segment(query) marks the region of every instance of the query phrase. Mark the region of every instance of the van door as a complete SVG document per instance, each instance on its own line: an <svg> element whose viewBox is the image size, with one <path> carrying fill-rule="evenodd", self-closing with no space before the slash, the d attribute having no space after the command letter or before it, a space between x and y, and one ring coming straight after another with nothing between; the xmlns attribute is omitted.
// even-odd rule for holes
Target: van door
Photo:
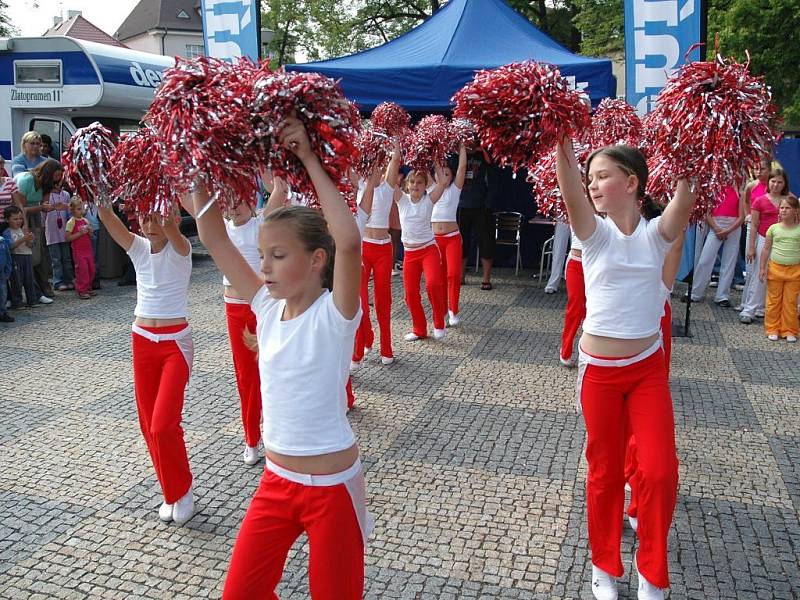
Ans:
<svg viewBox="0 0 800 600"><path fill-rule="evenodd" d="M41 135L47 135L52 141L51 157L60 160L61 154L67 145L72 133L71 129L62 121L56 118L40 117L37 116L30 119L28 130L37 132Z"/></svg>

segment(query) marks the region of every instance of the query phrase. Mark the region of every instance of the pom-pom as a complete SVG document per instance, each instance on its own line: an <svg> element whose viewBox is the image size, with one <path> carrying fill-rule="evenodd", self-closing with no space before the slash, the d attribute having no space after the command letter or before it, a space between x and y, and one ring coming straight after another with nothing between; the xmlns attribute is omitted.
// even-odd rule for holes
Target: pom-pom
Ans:
<svg viewBox="0 0 800 600"><path fill-rule="evenodd" d="M127 206L132 207L134 212L138 215L158 214L164 217L171 212L173 204L179 200L178 189L168 177L162 162L163 146L156 132L150 126L145 126L136 132L123 134L117 144L113 159L115 179L118 184L113 194L124 198Z"/></svg>
<svg viewBox="0 0 800 600"><path fill-rule="evenodd" d="M475 141L476 131L474 123L468 119L459 118L451 120L448 124L448 153L458 153L461 145L462 144L469 146Z"/></svg>
<svg viewBox="0 0 800 600"><path fill-rule="evenodd" d="M473 80L455 94L452 100L456 103L454 117L471 119L475 124L481 144L495 162L503 166L510 166L515 170L524 166L550 151L564 134L578 139L590 124L588 108L577 91L572 89L556 67L536 62L521 62L503 66L496 69L479 71Z"/></svg>
<svg viewBox="0 0 800 600"><path fill-rule="evenodd" d="M367 179L371 176L375 169L383 166L389 158L392 152L392 143L387 134L375 129L364 129L359 136L356 142L356 146L358 153L354 168L357 174L363 179Z"/></svg>
<svg viewBox="0 0 800 600"><path fill-rule="evenodd" d="M556 172L557 156L557 147L528 167L527 181L532 184L532 193L537 205L538 213L553 219L565 222L569 220L565 204L558 184ZM584 176L585 163L591 151L590 145L574 141L574 149L581 175Z"/></svg>
<svg viewBox="0 0 800 600"><path fill-rule="evenodd" d="M657 99L657 105L648 121L654 124L654 138L646 145L649 152L649 174L648 191L656 201L666 202L673 192L677 178L694 179L697 198L692 218L697 221L718 204L721 190L728 186L740 188L777 141L778 136L771 126L776 114L776 108L771 102L771 93L762 80L749 74L748 65L717 57L716 61L688 63L669 79Z"/></svg>
<svg viewBox="0 0 800 600"><path fill-rule="evenodd" d="M176 58L176 66L165 71L163 81L156 94L147 117L163 143L164 167L179 192L186 192L196 176L201 176L212 198L219 200L223 207L234 207L244 200L251 200L255 192L255 178L258 167L258 156L248 151L253 137L250 114L251 81L255 66L245 59L233 64L203 56L190 61Z"/></svg>
<svg viewBox="0 0 800 600"><path fill-rule="evenodd" d="M447 145L449 132L447 119L440 115L429 115L419 121L411 134L406 136L402 141L402 145L404 152L404 162L414 170L429 171L437 165L443 165L447 154Z"/></svg>
<svg viewBox="0 0 800 600"><path fill-rule="evenodd" d="M633 107L623 100L619 99L606 98L601 101L592 118L591 127L588 132L588 143L594 150L609 145L622 144L637 147L641 144L643 131L642 121Z"/></svg>
<svg viewBox="0 0 800 600"><path fill-rule="evenodd" d="M113 133L98 122L94 122L86 127L78 129L71 138L61 158L65 176L67 182L82 199L87 202L94 202L109 195L113 187L112 168L112 157L115 148L112 139Z"/></svg>
<svg viewBox="0 0 800 600"><path fill-rule="evenodd" d="M319 159L324 169L345 197L351 209L355 209L355 196L347 175L357 156L356 141L361 124L358 112L354 105L344 97L337 83L333 80L318 73L292 72L280 72L268 73L259 72L254 82L253 117L257 125L255 133L264 148L268 148L267 161L273 174L284 179L296 192L309 199L309 205L317 206L316 192L307 171L297 157L278 142L279 128L286 118L294 114L303 122L309 138L312 151Z"/></svg>
<svg viewBox="0 0 800 600"><path fill-rule="evenodd" d="M410 121L410 116L402 107L392 102L383 102L376 106L371 115L371 119L372 126L385 132L391 137L402 136L409 127Z"/></svg>

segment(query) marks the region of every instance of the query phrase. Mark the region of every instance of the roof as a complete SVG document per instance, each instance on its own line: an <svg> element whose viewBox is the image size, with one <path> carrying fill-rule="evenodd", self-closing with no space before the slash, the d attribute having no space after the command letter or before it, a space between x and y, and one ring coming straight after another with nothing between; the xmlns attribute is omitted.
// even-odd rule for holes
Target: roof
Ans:
<svg viewBox="0 0 800 600"><path fill-rule="evenodd" d="M202 19L197 10L197 0L140 0L116 32L115 37L123 41L134 37L152 30L161 30L166 29L173 30L202 32Z"/></svg>
<svg viewBox="0 0 800 600"><path fill-rule="evenodd" d="M124 48L128 47L102 30L80 15L77 15L54 26L44 33L42 37L67 36L87 41L101 43Z"/></svg>
<svg viewBox="0 0 800 600"><path fill-rule="evenodd" d="M610 60L585 57L573 53L547 36L502 0L451 0L420 25L401 36L380 46L348 56L323 61L287 66L290 70L315 71L340 79L345 94L363 110L368 110L380 102L390 100L414 111L449 110L452 95L474 77L476 70L495 68L515 61L534 60L559 66L563 76L574 77L578 84L588 84L588 92L594 104L616 92Z"/></svg>

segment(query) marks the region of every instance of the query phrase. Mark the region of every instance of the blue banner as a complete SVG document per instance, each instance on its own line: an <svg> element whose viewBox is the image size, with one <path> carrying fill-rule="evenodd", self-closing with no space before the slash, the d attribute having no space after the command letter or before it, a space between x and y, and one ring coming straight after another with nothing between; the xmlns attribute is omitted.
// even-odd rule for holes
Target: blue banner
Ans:
<svg viewBox="0 0 800 600"><path fill-rule="evenodd" d="M254 61L259 61L258 33L259 23L259 0L202 0L202 14L204 42L206 55L226 60L230 62L239 57L247 57Z"/></svg>
<svg viewBox="0 0 800 600"><path fill-rule="evenodd" d="M625 0L624 7L625 29L625 53L626 101L637 109L640 115L644 115L654 107L655 98L666 83L667 77L685 63L700 59L700 48L696 49L686 56L692 45L701 41L703 12L703 0Z"/></svg>

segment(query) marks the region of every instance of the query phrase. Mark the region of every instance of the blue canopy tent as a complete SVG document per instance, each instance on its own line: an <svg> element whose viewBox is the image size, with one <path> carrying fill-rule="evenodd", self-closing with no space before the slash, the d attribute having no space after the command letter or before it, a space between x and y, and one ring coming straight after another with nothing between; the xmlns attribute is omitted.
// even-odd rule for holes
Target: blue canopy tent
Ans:
<svg viewBox="0 0 800 600"><path fill-rule="evenodd" d="M357 104L360 110L367 112L383 101L393 101L413 112L445 112L452 108L450 100L453 94L471 80L477 70L497 67L512 62L530 59L555 65L580 88L585 88L595 106L602 98L615 96L616 83L612 73L610 60L588 58L574 54L544 34L502 0L450 0L447 4L422 24L396 39L377 47L351 55L324 61L287 65L287 70L319 72L340 80L345 95Z"/></svg>

